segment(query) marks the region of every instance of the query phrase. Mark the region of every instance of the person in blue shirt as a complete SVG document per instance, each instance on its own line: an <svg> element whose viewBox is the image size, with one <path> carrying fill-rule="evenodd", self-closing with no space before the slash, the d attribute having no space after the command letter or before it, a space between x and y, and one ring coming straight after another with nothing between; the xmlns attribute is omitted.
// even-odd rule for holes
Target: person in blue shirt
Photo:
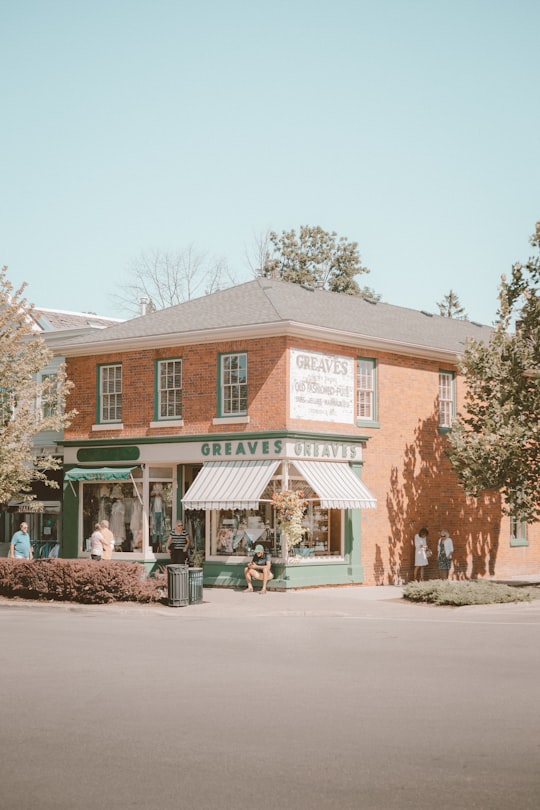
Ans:
<svg viewBox="0 0 540 810"><path fill-rule="evenodd" d="M19 531L15 532L11 540L9 555L9 557L17 559L25 559L29 560L33 559L33 551L31 541L28 532L28 524L25 522L21 522Z"/></svg>
<svg viewBox="0 0 540 810"><path fill-rule="evenodd" d="M260 593L265 595L266 591L267 582L274 578L271 569L271 554L265 550L262 544L257 544L255 548L255 553L251 561L244 570L244 573L247 585L246 592L253 592L252 579L262 580L262 587Z"/></svg>

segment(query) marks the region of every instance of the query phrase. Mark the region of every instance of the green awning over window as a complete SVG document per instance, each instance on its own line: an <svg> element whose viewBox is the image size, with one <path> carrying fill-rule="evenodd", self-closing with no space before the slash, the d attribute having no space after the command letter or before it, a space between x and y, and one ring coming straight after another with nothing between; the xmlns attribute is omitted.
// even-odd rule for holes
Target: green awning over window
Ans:
<svg viewBox="0 0 540 810"><path fill-rule="evenodd" d="M130 480L133 467L122 468L118 467L113 468L107 467L99 467L97 468L72 468L65 473L64 480L69 482L88 481L107 481Z"/></svg>

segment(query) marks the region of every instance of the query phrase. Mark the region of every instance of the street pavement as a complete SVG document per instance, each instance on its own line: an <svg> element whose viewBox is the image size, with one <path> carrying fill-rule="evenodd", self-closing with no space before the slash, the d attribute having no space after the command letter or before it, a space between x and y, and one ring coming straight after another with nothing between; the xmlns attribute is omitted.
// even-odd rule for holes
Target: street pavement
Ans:
<svg viewBox="0 0 540 810"><path fill-rule="evenodd" d="M444 810L454 808L538 810L540 791L540 745L538 699L540 602L447 608L410 604L401 598L402 588L384 586L315 589L262 595L222 589L204 589L203 603L179 608L160 605L89 606L0 600L0 662L4 691L0 737L0 810L124 810L128 808L226 810L261 808L396 810Z"/></svg>

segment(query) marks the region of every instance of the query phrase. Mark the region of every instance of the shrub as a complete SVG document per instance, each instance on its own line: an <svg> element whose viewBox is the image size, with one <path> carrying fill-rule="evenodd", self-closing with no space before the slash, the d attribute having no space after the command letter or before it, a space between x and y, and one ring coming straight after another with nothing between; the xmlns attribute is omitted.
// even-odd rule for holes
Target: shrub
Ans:
<svg viewBox="0 0 540 810"><path fill-rule="evenodd" d="M10 597L77 602L85 604L100 604L121 601L131 601L148 603L160 601L166 590L166 580L164 574L158 574L154 577L148 577L140 563L131 562L49 559L30 561L22 561L5 558L0 560L0 595Z"/></svg>
<svg viewBox="0 0 540 810"><path fill-rule="evenodd" d="M437 580L408 583L403 590L403 597L411 601L442 605L461 606L465 605L488 604L527 601L540 597L540 589L532 587L524 588L520 586L513 586L481 580L459 581Z"/></svg>

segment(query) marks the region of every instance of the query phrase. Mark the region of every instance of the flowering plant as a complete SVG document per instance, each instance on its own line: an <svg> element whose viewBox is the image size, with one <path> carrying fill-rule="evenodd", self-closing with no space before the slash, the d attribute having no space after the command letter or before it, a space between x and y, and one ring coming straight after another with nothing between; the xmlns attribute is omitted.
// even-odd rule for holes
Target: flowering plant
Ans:
<svg viewBox="0 0 540 810"><path fill-rule="evenodd" d="M286 535L287 549L290 550L301 541L303 532L302 524L302 520L307 504L303 491L291 491L273 492L272 501L277 514L279 524Z"/></svg>

